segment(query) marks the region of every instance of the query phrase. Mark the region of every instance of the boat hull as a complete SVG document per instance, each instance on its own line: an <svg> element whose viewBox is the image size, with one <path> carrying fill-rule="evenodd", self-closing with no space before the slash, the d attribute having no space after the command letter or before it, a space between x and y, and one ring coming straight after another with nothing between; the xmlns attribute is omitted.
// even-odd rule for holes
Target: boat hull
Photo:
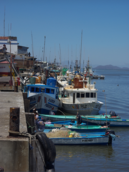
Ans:
<svg viewBox="0 0 129 172"><path fill-rule="evenodd" d="M75 128L77 129L73 128L67 128L70 129L72 131L78 132L81 133L91 133L95 132L93 133L98 132L96 133L101 132L99 133L103 132L106 132L107 128L103 129L105 128L100 129L102 128L96 129L79 129ZM45 129L60 129L60 127L54 127L46 126L45 124Z"/></svg>
<svg viewBox="0 0 129 172"><path fill-rule="evenodd" d="M95 137L87 138L86 137L80 138L50 138L53 142L55 145L107 145L109 142L109 136L104 136L102 137L97 137L93 138Z"/></svg>
<svg viewBox="0 0 129 172"><path fill-rule="evenodd" d="M99 114L100 109L102 105L103 104L98 103L100 102L94 103L96 102L90 103L85 103L77 104L63 103L62 101L62 107L60 109L69 114L77 115L75 114L77 114L77 110L78 111L80 115L95 115Z"/></svg>
<svg viewBox="0 0 129 172"><path fill-rule="evenodd" d="M39 113L49 114L51 110L56 113L58 109L59 105L59 100L57 99L55 99L45 93L42 93L34 95L30 97L27 98L30 100L30 108L32 109L34 108L31 108L35 106L36 110L38 110Z"/></svg>
<svg viewBox="0 0 129 172"><path fill-rule="evenodd" d="M91 124L101 125L105 125L106 123L110 123L108 124L112 127L129 127L129 120L125 121L122 121L122 119L120 120L115 120L117 121L113 120L115 121L109 119L105 120L100 120L102 119L98 120L100 119L95 120L91 119L84 119L83 117L82 121L85 122L87 122Z"/></svg>
<svg viewBox="0 0 129 172"><path fill-rule="evenodd" d="M74 120L75 121L76 120L76 116L71 116L57 115L50 115L44 114L40 114L41 117L46 120L50 120L54 122L55 121L64 121L62 120L67 121Z"/></svg>

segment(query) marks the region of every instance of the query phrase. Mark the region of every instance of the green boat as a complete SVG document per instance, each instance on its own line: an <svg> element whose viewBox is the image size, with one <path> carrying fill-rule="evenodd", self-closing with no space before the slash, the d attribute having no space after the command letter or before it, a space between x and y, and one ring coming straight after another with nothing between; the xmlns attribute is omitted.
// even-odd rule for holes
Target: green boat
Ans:
<svg viewBox="0 0 129 172"><path fill-rule="evenodd" d="M94 132L101 133L101 132L105 133L107 129L110 129L106 126L103 126L103 127L99 125L67 125L66 126L64 122L64 125L58 123L57 125L55 121L55 123L49 124L45 124L45 129L61 129L59 128L64 127L71 130L72 131L78 132L81 133L89 133ZM67 124L67 121L66 123Z"/></svg>
<svg viewBox="0 0 129 172"><path fill-rule="evenodd" d="M75 121L76 120L76 116L74 115L54 115L40 114L41 117L46 120L57 121L64 121L62 120L69 121L70 120ZM89 118L105 119L108 117L108 119L120 119L120 117L118 116L104 115L100 114L102 115L81 115L81 116L83 120L83 122L87 122L86 119Z"/></svg>
<svg viewBox="0 0 129 172"><path fill-rule="evenodd" d="M108 116L101 118L103 117L99 118L94 116L86 117L87 116L83 117L82 115L82 121L90 124L95 125L95 124L98 125L108 125L112 127L129 127L129 119L114 118L110 118L110 116L108 119Z"/></svg>

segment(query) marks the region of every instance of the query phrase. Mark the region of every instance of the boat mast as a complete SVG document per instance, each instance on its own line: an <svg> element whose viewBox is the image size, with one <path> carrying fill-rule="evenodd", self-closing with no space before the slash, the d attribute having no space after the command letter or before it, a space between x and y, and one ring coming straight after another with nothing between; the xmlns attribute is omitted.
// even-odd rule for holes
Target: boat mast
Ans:
<svg viewBox="0 0 129 172"><path fill-rule="evenodd" d="M81 42L80 55L80 72L81 70L81 62L82 50L82 39L83 31L81 31Z"/></svg>

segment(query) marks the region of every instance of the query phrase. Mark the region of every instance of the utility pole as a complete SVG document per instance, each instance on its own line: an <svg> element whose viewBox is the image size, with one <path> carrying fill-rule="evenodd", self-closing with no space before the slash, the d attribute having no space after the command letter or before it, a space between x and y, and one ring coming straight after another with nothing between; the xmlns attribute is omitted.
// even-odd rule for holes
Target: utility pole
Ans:
<svg viewBox="0 0 129 172"><path fill-rule="evenodd" d="M81 42L80 55L80 71L81 69L81 62L82 50L82 39L83 31L81 31Z"/></svg>

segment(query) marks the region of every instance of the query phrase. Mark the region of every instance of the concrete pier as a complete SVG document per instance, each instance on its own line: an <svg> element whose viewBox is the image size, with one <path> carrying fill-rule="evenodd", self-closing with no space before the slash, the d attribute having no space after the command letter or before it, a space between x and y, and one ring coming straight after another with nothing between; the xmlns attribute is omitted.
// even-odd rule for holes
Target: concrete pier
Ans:
<svg viewBox="0 0 129 172"><path fill-rule="evenodd" d="M20 133L25 132L27 132L27 124L25 112L24 102L23 97L23 93L19 92L0 92L0 156L0 165L4 170L4 172L30 172L28 171L35 172L44 172L45 170L44 165L44 153L43 151L41 156L41 146L36 138L31 139L31 149L30 146L30 141L28 137L17 135L19 136L10 136L9 133L10 112L10 107L19 107L20 109L20 120L19 131ZM33 123L33 120L28 119L28 121Z"/></svg>
<svg viewBox="0 0 129 172"><path fill-rule="evenodd" d="M4 170L5 172L8 171L24 171L28 172L29 170L29 140L27 137L23 137L17 136L19 137L13 137L9 136L9 127L10 111L10 107L20 107L20 124L19 129L21 133L23 132L27 132L26 120L25 116L23 98L22 93L18 92L19 93L13 92L0 92L0 156L0 166L5 169Z"/></svg>

